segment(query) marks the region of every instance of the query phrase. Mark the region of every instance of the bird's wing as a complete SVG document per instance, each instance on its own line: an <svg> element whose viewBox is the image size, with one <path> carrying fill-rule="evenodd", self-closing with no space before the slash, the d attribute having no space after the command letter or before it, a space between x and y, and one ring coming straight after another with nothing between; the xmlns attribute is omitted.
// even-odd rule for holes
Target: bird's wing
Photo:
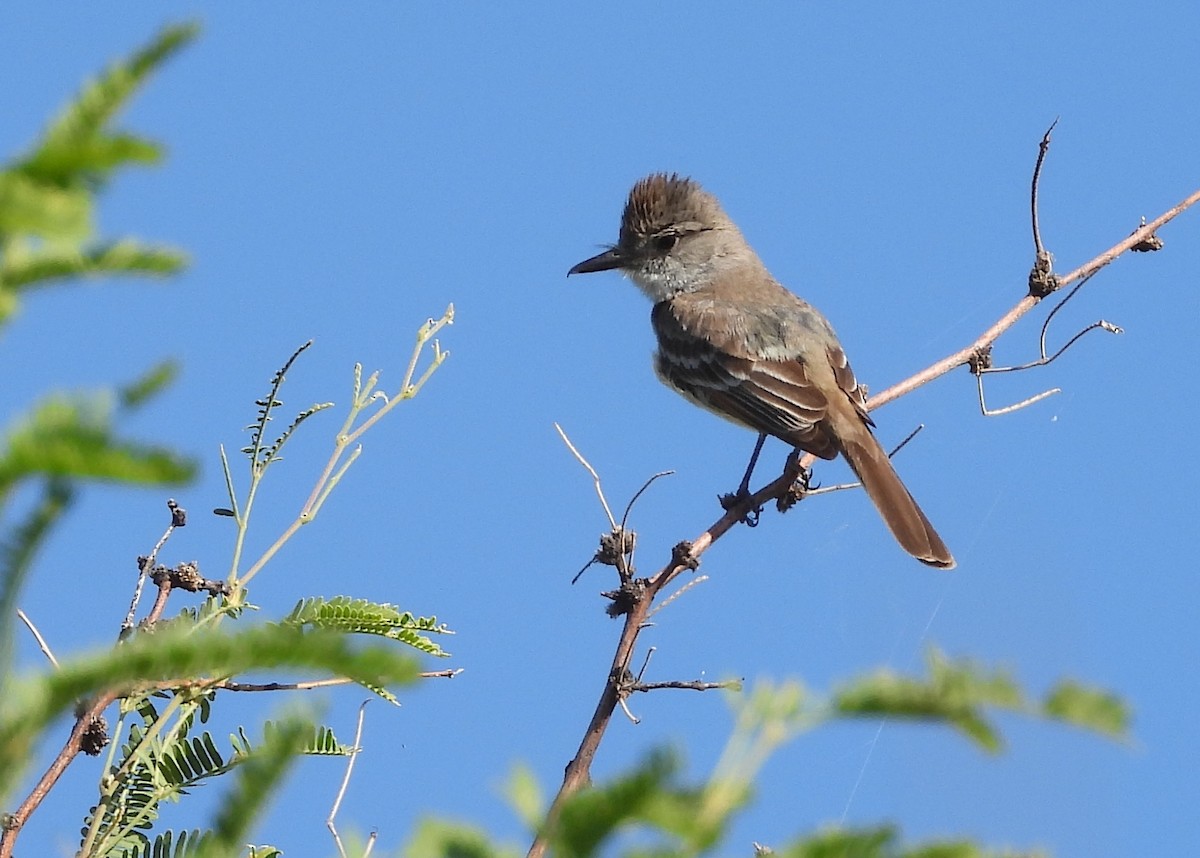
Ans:
<svg viewBox="0 0 1200 858"><path fill-rule="evenodd" d="M826 393L813 379L805 359L798 353L765 359L757 355L745 333L745 310L711 302L681 302L680 297L655 305L651 319L659 344L655 367L662 381L698 404L737 423L778 438L829 460L839 452L824 426L829 404ZM848 374L852 391L858 387L834 339L842 370L828 357L838 385L844 388L842 377Z"/></svg>

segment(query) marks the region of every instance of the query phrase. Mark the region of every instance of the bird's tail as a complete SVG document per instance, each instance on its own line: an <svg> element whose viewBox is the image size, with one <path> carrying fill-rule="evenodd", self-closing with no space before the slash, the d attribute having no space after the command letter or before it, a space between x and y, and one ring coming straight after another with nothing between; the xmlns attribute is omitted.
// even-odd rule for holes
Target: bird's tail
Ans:
<svg viewBox="0 0 1200 858"><path fill-rule="evenodd" d="M836 421L840 424L834 427L841 451L894 536L903 549L924 564L949 570L956 565L953 556L904 485L894 469L888 456L860 416L856 412Z"/></svg>

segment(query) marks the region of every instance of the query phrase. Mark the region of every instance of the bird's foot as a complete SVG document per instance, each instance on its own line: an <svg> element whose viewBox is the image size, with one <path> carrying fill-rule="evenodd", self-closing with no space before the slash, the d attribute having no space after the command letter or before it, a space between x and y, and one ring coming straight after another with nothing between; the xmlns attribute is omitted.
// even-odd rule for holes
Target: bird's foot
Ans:
<svg viewBox="0 0 1200 858"><path fill-rule="evenodd" d="M743 484L736 492L720 495L718 499L723 509L727 512L733 511L740 506L748 506L738 521L750 527L757 527L762 510L762 505L747 505L752 496L747 486Z"/></svg>
<svg viewBox="0 0 1200 858"><path fill-rule="evenodd" d="M796 473L791 486L777 499L777 508L782 514L798 503L806 496L813 487L811 483L812 471L799 465L799 461L797 458L794 465Z"/></svg>

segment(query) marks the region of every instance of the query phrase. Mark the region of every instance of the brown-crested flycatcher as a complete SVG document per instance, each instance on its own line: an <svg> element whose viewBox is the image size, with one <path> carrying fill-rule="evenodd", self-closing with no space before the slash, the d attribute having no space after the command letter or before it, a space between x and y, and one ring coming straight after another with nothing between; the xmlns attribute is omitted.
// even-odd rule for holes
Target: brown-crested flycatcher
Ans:
<svg viewBox="0 0 1200 858"><path fill-rule="evenodd" d="M650 318L659 343L654 366L661 381L693 402L733 422L827 460L843 454L900 545L920 562L946 569L956 565L952 555L898 477L889 458L871 432L872 422L865 408L866 397L830 324L818 311L776 281L713 196L692 180L675 175L655 174L638 181L627 198L616 246L573 267L569 274L619 269L655 303Z"/></svg>

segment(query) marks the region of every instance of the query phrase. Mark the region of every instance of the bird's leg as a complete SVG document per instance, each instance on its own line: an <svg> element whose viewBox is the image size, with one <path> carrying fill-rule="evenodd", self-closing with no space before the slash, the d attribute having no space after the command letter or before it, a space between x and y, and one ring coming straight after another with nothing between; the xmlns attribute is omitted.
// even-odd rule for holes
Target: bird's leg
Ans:
<svg viewBox="0 0 1200 858"><path fill-rule="evenodd" d="M744 497L749 495L749 485L754 469L767 437L766 433L760 433L742 480L737 491L738 497Z"/></svg>
<svg viewBox="0 0 1200 858"><path fill-rule="evenodd" d="M766 439L766 434L760 433L744 475L736 493L722 495L719 500L723 508L727 511L750 496L749 484L758 459ZM742 520L751 527L757 524L761 508L748 511Z"/></svg>

